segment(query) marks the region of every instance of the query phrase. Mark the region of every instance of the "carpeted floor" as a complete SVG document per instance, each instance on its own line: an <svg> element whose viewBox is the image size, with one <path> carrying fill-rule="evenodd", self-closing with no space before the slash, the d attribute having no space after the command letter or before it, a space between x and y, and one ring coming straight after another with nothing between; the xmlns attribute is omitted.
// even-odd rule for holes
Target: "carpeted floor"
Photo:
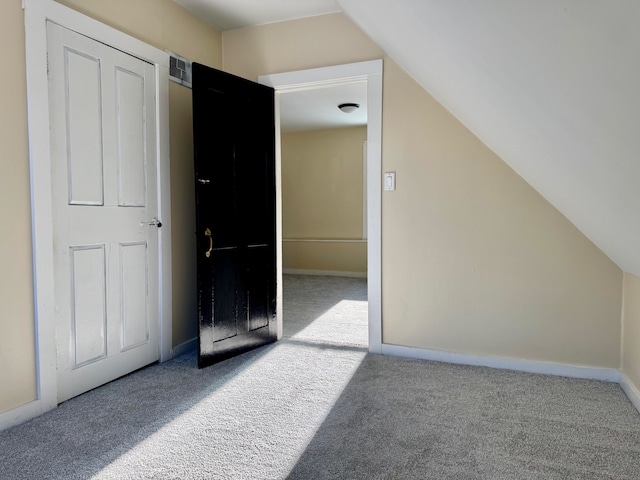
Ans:
<svg viewBox="0 0 640 480"><path fill-rule="evenodd" d="M640 479L640 416L616 384L379 356L366 354L366 286L363 280L335 278L285 277L285 337L282 341L203 370L195 368L195 355L187 355L140 371L62 404L57 410L0 434L0 479L136 479L141 478L178 479Z"/></svg>

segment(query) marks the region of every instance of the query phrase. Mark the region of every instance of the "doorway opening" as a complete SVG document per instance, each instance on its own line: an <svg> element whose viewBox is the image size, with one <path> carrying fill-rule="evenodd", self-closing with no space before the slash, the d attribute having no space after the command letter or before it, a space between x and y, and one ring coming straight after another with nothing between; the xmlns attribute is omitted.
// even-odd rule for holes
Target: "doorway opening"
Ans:
<svg viewBox="0 0 640 480"><path fill-rule="evenodd" d="M366 275L367 269L366 190L364 182L366 169L365 146L367 135L367 86L365 81L318 86L308 89L280 94L280 129L282 196L283 337L290 339L366 348L368 344ZM350 104L351 111L341 111L339 105Z"/></svg>
<svg viewBox="0 0 640 480"><path fill-rule="evenodd" d="M382 60L278 74L260 77L260 83L274 87L276 91L276 163L277 243L279 335L303 341L356 344L376 353L380 353L381 339L380 243ZM331 130L344 130L338 136L347 137L362 136L357 146L359 160L357 168L345 158L325 158L332 153L318 151L333 143ZM336 112L344 118L350 115L337 110L340 103L358 103L365 112L366 127L354 117L339 129L330 123L320 124L321 128L309 129L308 120L315 115L325 119ZM317 99L324 100L330 113L311 114L308 109L320 109ZM298 122L298 128L312 133L303 134L291 133L291 122ZM307 145L290 151L289 146L302 143L299 137L306 137ZM305 158L296 163L296 151L307 151ZM359 89L362 96L360 101L353 100Z"/></svg>

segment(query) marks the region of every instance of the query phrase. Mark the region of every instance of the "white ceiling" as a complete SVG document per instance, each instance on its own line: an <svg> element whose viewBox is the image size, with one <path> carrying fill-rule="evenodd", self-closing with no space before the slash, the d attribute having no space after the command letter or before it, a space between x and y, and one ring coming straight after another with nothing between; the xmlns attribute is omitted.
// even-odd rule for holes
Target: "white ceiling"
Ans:
<svg viewBox="0 0 640 480"><path fill-rule="evenodd" d="M223 19L226 25L245 26L320 14L341 10L357 24L383 49L473 132L568 218L624 270L640 275L640 2L636 0L393 0L340 0L314 5L314 1L256 0L175 0L198 12L205 2L214 5L208 20Z"/></svg>
<svg viewBox="0 0 640 480"><path fill-rule="evenodd" d="M258 25L337 12L342 11L335 0L174 0L213 26L223 31L254 25Z"/></svg>
<svg viewBox="0 0 640 480"><path fill-rule="evenodd" d="M281 130L285 132L359 126L367 124L367 88L365 82L353 83L323 87L315 89L284 93L280 95L281 121ZM343 103L358 103L360 107L357 111L350 113L345 113L338 109L338 105Z"/></svg>

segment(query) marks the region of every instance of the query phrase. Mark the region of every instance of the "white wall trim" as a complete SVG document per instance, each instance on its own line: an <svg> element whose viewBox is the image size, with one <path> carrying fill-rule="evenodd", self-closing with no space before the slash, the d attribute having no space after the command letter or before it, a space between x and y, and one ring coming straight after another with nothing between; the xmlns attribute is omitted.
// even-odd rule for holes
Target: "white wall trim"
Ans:
<svg viewBox="0 0 640 480"><path fill-rule="evenodd" d="M197 337L195 337L174 347L172 353L172 357L177 357L182 355L188 352L195 351L197 348Z"/></svg>
<svg viewBox="0 0 640 480"><path fill-rule="evenodd" d="M283 322L283 277L282 265L283 251L283 244L282 240L283 236L282 213L282 176L281 153L281 140L280 133L281 129L280 114L280 102L276 93L274 100L275 128L275 158L276 214L276 305L277 339L280 340L283 336L284 329Z"/></svg>
<svg viewBox="0 0 640 480"><path fill-rule="evenodd" d="M156 65L169 67L169 54L92 18L80 13L53 0L23 0L23 5L26 12L36 13L45 20L49 20L71 30L94 39Z"/></svg>
<svg viewBox="0 0 640 480"><path fill-rule="evenodd" d="M276 186L278 235L276 241L280 250L277 254L278 274L278 291L277 298L281 301L282 246L281 215L281 156L279 110L279 95L287 92L312 89L329 84L351 83L357 81L367 81L367 106L368 110L367 131L368 146L367 151L367 228L368 258L367 262L368 278L368 305L369 349L370 353L381 353L382 337L381 279L381 229L382 151L382 110L383 60L372 61L260 76L259 83L271 86L276 89L276 167L277 175ZM281 302L278 306L278 312L282 307Z"/></svg>
<svg viewBox="0 0 640 480"><path fill-rule="evenodd" d="M5 420L24 421L43 412L57 407L57 382L55 326L53 319L54 300L53 287L53 246L51 240L53 233L51 193L49 118L49 103L48 98L46 17L40 13L29 9L30 2L26 2L25 19L26 73L28 100L27 107L28 111L30 186L32 217L32 235L33 257L36 374L37 400L6 413L1 418L0 428L6 428Z"/></svg>
<svg viewBox="0 0 640 480"><path fill-rule="evenodd" d="M367 196L367 185L368 187L367 178L367 139L364 139L362 146L362 160L363 182L363 201L362 224L362 240L366 241L368 233L368 218L367 203L368 205Z"/></svg>
<svg viewBox="0 0 640 480"><path fill-rule="evenodd" d="M323 276L345 277L354 278L367 278L367 273L365 272L334 271L319 270L297 269L291 269L283 268L283 274L296 275Z"/></svg>
<svg viewBox="0 0 640 480"><path fill-rule="evenodd" d="M160 328L160 357L162 361L171 358L172 313L171 308L171 233L169 177L169 164L168 73L169 57L167 53L51 0L22 0L25 11L25 28L30 179L32 214L32 243L33 247L37 400L0 415L0 429L27 420L57 406L56 340L54 319L53 234L51 196L51 160L49 126L49 96L47 72L47 46L46 23L50 21L142 59L155 65L158 93L156 97L158 116L156 127L158 140L159 208L163 225L159 233L159 280L161 287L159 294Z"/></svg>
<svg viewBox="0 0 640 480"><path fill-rule="evenodd" d="M616 369L580 366L509 358L471 355L386 344L382 344L382 353L386 355L474 366L483 366L492 368L512 370L533 373L605 381L617 383L620 381L620 372Z"/></svg>
<svg viewBox="0 0 640 480"><path fill-rule="evenodd" d="M46 403L41 400L36 400L7 411L0 414L0 431L20 424L42 414L51 409Z"/></svg>
<svg viewBox="0 0 640 480"><path fill-rule="evenodd" d="M640 414L640 392L638 389L624 372L620 372L620 386L631 402Z"/></svg>
<svg viewBox="0 0 640 480"><path fill-rule="evenodd" d="M367 239L318 239L296 238L285 238L281 241L285 242L312 243L367 243Z"/></svg>
<svg viewBox="0 0 640 480"><path fill-rule="evenodd" d="M173 310L172 301L173 297L172 278L172 253L171 234L172 230L171 211L170 145L169 140L170 133L169 120L169 70L167 65L156 64L156 108L157 113L156 137L157 145L156 149L159 153L158 162L158 217L163 224L158 233L159 269L159 291L160 333L160 362L164 362L173 358L173 340L172 336L173 328ZM169 54L166 53L165 59L168 65Z"/></svg>

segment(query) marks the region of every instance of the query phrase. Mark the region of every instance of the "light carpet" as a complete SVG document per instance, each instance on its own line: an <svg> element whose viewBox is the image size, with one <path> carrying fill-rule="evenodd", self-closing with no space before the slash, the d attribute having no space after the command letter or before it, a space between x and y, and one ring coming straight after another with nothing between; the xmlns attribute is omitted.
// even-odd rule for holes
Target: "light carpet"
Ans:
<svg viewBox="0 0 640 480"><path fill-rule="evenodd" d="M616 384L396 358L366 354L366 283L357 279L286 276L285 281L285 338L277 343L199 371L193 354L142 370L62 404L58 409L0 434L0 479L137 479L142 478L183 479L640 479L640 416Z"/></svg>

